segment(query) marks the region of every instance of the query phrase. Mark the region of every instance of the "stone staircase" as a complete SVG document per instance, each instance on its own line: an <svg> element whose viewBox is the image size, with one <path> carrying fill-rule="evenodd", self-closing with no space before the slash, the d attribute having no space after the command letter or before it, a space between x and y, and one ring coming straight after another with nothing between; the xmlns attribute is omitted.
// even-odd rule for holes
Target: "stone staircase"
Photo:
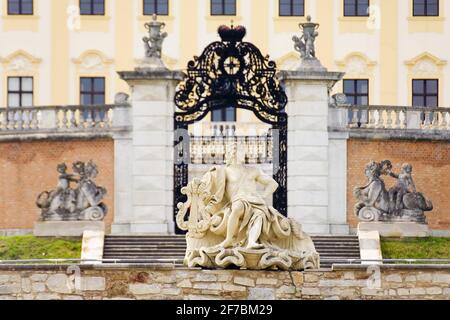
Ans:
<svg viewBox="0 0 450 320"><path fill-rule="evenodd" d="M114 235L105 236L103 259L126 259L133 263L174 263L178 266L182 266L186 247L185 236L173 235L124 236ZM331 268L332 263L344 263L341 259L360 259L359 241L357 236L314 236L313 239L317 250L321 257L321 268Z"/></svg>

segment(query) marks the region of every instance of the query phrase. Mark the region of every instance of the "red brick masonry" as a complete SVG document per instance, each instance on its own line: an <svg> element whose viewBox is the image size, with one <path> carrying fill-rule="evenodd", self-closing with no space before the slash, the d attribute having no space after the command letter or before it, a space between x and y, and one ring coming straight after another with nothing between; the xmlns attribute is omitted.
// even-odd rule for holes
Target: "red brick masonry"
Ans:
<svg viewBox="0 0 450 320"><path fill-rule="evenodd" d="M113 219L114 175L114 142L110 139L98 139L92 140L46 141L18 142L10 142L0 143L0 179L1 183L0 194L0 229L32 229L34 223L38 218L40 212L35 203L37 195L44 190L52 190L56 187L58 175L56 168L58 163L67 162L68 172L72 172L72 163L76 161L88 161L92 159L99 167L99 175L96 180L98 184L105 187L108 192L105 201L108 207L109 211L105 222L109 225Z"/></svg>
<svg viewBox="0 0 450 320"><path fill-rule="evenodd" d="M372 160L379 161L387 159L392 161L394 168L394 172L399 172L402 163L409 162L413 167L413 178L419 192L423 192L433 203L434 207L433 211L427 213L427 217L430 228L443 230L450 229L450 142L446 141L445 142L385 140L374 140L352 139L348 141L348 150L347 157L348 161L347 190L347 208L348 220L354 228L357 224L357 219L353 212L355 201L353 194L353 190L354 186L363 186L367 181L364 174L365 165ZM389 177L385 177L386 188L391 187L396 179Z"/></svg>

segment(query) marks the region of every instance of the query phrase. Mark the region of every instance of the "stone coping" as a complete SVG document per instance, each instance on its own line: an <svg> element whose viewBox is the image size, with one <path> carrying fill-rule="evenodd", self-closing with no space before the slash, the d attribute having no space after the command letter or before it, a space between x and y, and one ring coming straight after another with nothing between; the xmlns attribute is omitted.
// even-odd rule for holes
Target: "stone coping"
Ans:
<svg viewBox="0 0 450 320"><path fill-rule="evenodd" d="M0 264L0 271L54 271L67 270L68 267L76 265L82 270L113 270L138 269L168 271L174 270L181 271L196 271L203 270L208 272L211 271L241 271L246 272L250 271L257 272L265 272L269 270L245 270L223 269L216 269L214 270L198 268L194 268L178 267L172 264L166 264L162 263L154 264L136 264L128 263L106 264L80 264L79 262L71 264L66 263L62 264ZM375 265L381 269L412 270L450 270L450 264L377 264ZM349 264L334 264L332 269L325 269L305 270L304 273L342 271L349 270L365 270L371 265ZM280 272L298 272L296 271L277 271Z"/></svg>
<svg viewBox="0 0 450 320"><path fill-rule="evenodd" d="M186 75L185 73L179 70L173 70L156 69L154 70L143 70L125 71L121 71L117 72L122 80L128 81L149 80L174 80L181 81L185 79Z"/></svg>
<svg viewBox="0 0 450 320"><path fill-rule="evenodd" d="M340 81L346 73L341 72L317 71L311 71L289 70L282 70L277 73L278 80L323 80Z"/></svg>
<svg viewBox="0 0 450 320"><path fill-rule="evenodd" d="M330 133L338 133L336 132L349 133L350 138L360 139L381 140L402 140L425 141L435 140L444 141L450 141L450 131L444 130L411 129L363 129L359 128L353 129L346 129L336 128L330 127L329 130Z"/></svg>
<svg viewBox="0 0 450 320"><path fill-rule="evenodd" d="M450 264L388 264L376 264L372 264L375 265L381 269L385 269L385 270L389 269L406 270L450 270ZM371 264L360 265L362 264L334 264L332 268L333 271L354 270L364 270L368 268Z"/></svg>
<svg viewBox="0 0 450 320"><path fill-rule="evenodd" d="M131 127L125 127L123 128L104 128L100 129L96 128L86 129L81 129L77 128L72 131L68 130L64 131L52 129L53 130L44 130L46 129L23 131L8 131L0 132L0 142L5 142L16 141L23 142L39 140L53 141L58 140L82 140L105 139L115 138L116 135L125 135L131 133Z"/></svg>

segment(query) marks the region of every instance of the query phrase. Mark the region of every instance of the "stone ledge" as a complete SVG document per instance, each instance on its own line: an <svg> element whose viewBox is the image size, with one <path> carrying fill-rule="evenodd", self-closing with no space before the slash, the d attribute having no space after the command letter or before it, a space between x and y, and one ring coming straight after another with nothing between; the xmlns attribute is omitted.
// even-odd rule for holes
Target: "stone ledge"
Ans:
<svg viewBox="0 0 450 320"><path fill-rule="evenodd" d="M35 223L34 228L33 234L38 237L46 237L50 236L63 237L82 237L85 231L105 231L105 223L102 221L40 221Z"/></svg>
<svg viewBox="0 0 450 320"><path fill-rule="evenodd" d="M375 265L381 269L390 270L388 269L406 270L404 271L413 270L421 271L424 270L450 270L450 264L377 264ZM358 270L366 270L369 265L353 264L334 264L332 268L333 271Z"/></svg>
<svg viewBox="0 0 450 320"><path fill-rule="evenodd" d="M431 141L435 140L440 141L450 141L450 131L442 130L409 129L385 129L381 128L375 129L348 129L329 127L329 132L332 133L342 132L344 133L349 132L349 137L356 139L384 140L401 140L424 141Z"/></svg>

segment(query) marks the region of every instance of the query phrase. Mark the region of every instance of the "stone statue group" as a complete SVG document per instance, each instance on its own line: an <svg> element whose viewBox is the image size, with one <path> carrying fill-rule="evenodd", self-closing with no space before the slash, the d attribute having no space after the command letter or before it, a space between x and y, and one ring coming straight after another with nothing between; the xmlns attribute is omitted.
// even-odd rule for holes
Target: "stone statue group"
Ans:
<svg viewBox="0 0 450 320"><path fill-rule="evenodd" d="M97 186L94 180L98 174L98 169L94 162L90 161L86 163L78 161L73 164L73 174L67 173L67 167L65 163L60 164L56 167L59 174L57 188L52 191L44 191L38 197L36 204L41 210L41 220L46 221L76 221L80 220L87 221L99 221L103 220L107 212L107 207L102 201L107 192L105 188ZM71 183L77 183L77 188L71 188Z"/></svg>
<svg viewBox="0 0 450 320"><path fill-rule="evenodd" d="M301 225L291 218L286 218L271 206L267 204L267 200L278 188L277 182L271 177L265 174L257 168L244 165L244 158L234 146L227 154L226 165L213 167L200 179L195 179L186 186L182 191L187 197L187 202L178 204L179 211L176 220L178 227L182 230L187 230L187 249L185 259L185 264L190 267L225 268L230 266L248 269L267 269L298 270L319 268L319 256L310 237L303 232ZM189 211L189 218L185 219Z"/></svg>
<svg viewBox="0 0 450 320"><path fill-rule="evenodd" d="M355 213L361 221L409 221L423 223L427 222L423 211L431 211L433 208L431 201L427 200L423 194L417 191L412 176L412 166L407 163L403 164L399 174L395 174L392 170L392 163L388 160L378 162L372 161L366 165L365 172L368 182L366 185L354 188L354 194L357 200L355 207ZM387 191L382 175L392 177L396 179L395 185Z"/></svg>

